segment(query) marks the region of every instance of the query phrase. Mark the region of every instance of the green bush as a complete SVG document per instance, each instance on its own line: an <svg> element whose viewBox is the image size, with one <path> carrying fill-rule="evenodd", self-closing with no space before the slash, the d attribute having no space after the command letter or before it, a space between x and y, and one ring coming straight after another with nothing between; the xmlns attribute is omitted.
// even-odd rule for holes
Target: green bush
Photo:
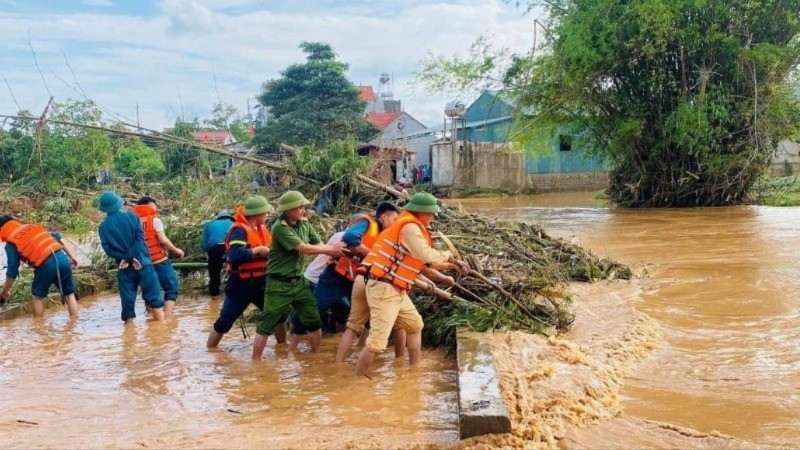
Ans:
<svg viewBox="0 0 800 450"><path fill-rule="evenodd" d="M117 172L124 176L143 181L154 181L163 177L166 173L166 169L161 157L154 149L146 146L137 140L133 143L121 149L118 153L114 162L114 166Z"/></svg>

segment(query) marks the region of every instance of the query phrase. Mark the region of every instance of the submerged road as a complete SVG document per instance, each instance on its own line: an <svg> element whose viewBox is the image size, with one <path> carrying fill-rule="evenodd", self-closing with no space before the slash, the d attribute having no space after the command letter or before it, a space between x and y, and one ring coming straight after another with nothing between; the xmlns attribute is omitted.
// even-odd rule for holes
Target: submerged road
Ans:
<svg viewBox="0 0 800 450"><path fill-rule="evenodd" d="M446 443L458 440L455 361L440 350L424 350L420 368L409 368L406 361L396 362L389 351L376 363L372 380L352 378L352 364L334 365L336 337L326 337L320 354L290 353L284 344L276 350L271 339L264 361L254 364L250 359L251 345L236 327L225 337L218 352L205 349L205 339L219 309L206 298L179 299L175 318L159 324L143 318L143 304L138 304L136 324L124 327L119 318L119 299L114 295L80 301L80 320L71 323L64 310L48 310L43 321L27 317L0 322L0 432L2 447L59 447L64 448L133 447L286 447L403 446L415 443Z"/></svg>

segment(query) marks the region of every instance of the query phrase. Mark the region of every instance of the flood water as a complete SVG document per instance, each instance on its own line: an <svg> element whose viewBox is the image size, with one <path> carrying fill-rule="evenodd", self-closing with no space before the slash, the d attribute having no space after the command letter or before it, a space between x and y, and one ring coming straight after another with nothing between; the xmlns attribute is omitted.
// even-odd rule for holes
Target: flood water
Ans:
<svg viewBox="0 0 800 450"><path fill-rule="evenodd" d="M179 300L174 318L163 323L149 322L142 316L143 305L138 305L136 324L125 327L119 319L120 307L118 297L108 296L80 301L80 320L70 323L64 310L49 310L41 321L26 317L0 323L0 447L57 447L64 448L135 447L278 448L407 446L416 443L444 443L458 440L455 361L440 351L424 351L420 367L408 368L406 361L395 362L389 351L376 361L371 380L352 377L353 364L334 365L336 337L325 338L320 354L292 353L283 345L276 350L272 338L263 361L255 364L250 360L251 344L236 327L223 339L220 351L207 351L204 342L219 309L206 298Z"/></svg>
<svg viewBox="0 0 800 450"><path fill-rule="evenodd" d="M0 447L377 447L390 447L448 443L458 440L455 361L440 351L424 351L421 367L414 369L393 361L389 351L376 363L372 380L354 380L351 365L332 365L336 337L326 337L320 354L292 353L271 341L263 363L253 364L249 359L251 345L236 328L223 340L220 351L207 351L203 343L219 308L203 298L179 301L175 320L152 324L140 316L133 327L120 324L118 298L108 296L82 301L80 321L70 324L64 310L48 311L43 322L26 317L0 323ZM625 383L621 398L625 413L634 418L672 423L706 432L717 431L763 445L800 445L800 229L800 208L747 207L671 210L625 210L605 207L588 193L461 200L466 209L542 224L552 234L576 241L598 254L630 264L642 275L643 293L634 299L634 306L660 323L663 340ZM599 426L597 437L620 447L640 447L644 441L633 439L623 420Z"/></svg>
<svg viewBox="0 0 800 450"><path fill-rule="evenodd" d="M800 225L800 209L751 206L724 208L667 210L628 210L603 207L589 192L535 196L461 200L466 209L542 224L550 233L579 243L597 253L629 264L644 275L645 290L634 306L654 319L661 325L664 340L626 383L622 393L625 413L639 418L676 424L706 432L716 431L758 444L797 446L800 442ZM625 447L625 442L615 441L615 446Z"/></svg>

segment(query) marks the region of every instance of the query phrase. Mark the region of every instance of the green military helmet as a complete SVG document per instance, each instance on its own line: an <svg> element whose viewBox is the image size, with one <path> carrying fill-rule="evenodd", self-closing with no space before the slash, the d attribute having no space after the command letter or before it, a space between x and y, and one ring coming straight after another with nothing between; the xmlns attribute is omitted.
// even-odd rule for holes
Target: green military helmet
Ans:
<svg viewBox="0 0 800 450"><path fill-rule="evenodd" d="M271 212L275 210L263 196L252 196L245 201L244 206L244 216L253 216Z"/></svg>
<svg viewBox="0 0 800 450"><path fill-rule="evenodd" d="M414 212L437 213L440 211L436 198L431 193L416 193L411 198L409 202L405 206L406 210Z"/></svg>
<svg viewBox="0 0 800 450"><path fill-rule="evenodd" d="M297 191L288 191L281 195L276 212L280 213L300 207L309 205L312 203L304 197L303 194Z"/></svg>

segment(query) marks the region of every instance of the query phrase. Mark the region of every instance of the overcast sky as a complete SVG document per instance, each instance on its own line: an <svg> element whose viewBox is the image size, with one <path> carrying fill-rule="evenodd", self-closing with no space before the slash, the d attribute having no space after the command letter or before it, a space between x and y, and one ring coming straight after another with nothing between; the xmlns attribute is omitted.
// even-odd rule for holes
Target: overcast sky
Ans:
<svg viewBox="0 0 800 450"><path fill-rule="evenodd" d="M441 1L409 0L379 1L357 0L87 0L54 1L36 0L0 0L0 69L20 106L36 112L43 108L51 91L57 100L81 97L73 90L76 77L86 94L107 109L134 119L137 104L142 125L161 128L173 122L181 113L181 99L185 117L206 117L217 100L214 79L221 98L244 111L249 97L253 106L262 82L275 77L289 64L304 60L297 44L303 41L323 41L332 44L341 59L350 64L349 78L355 83L377 86L380 73L387 72L394 74L394 93L403 103L404 109L427 125L440 123L444 104L456 94L427 95L410 85L413 70L428 51L446 55L464 52L480 34L492 35L496 43L519 51L531 47L533 14L524 16L520 10L499 0L463 0ZM0 113L12 113L18 109L5 82L0 81ZM29 33L45 82L37 69L28 44ZM466 92L458 96L468 101L475 97ZM65 56L75 73L74 78L65 61Z"/></svg>

